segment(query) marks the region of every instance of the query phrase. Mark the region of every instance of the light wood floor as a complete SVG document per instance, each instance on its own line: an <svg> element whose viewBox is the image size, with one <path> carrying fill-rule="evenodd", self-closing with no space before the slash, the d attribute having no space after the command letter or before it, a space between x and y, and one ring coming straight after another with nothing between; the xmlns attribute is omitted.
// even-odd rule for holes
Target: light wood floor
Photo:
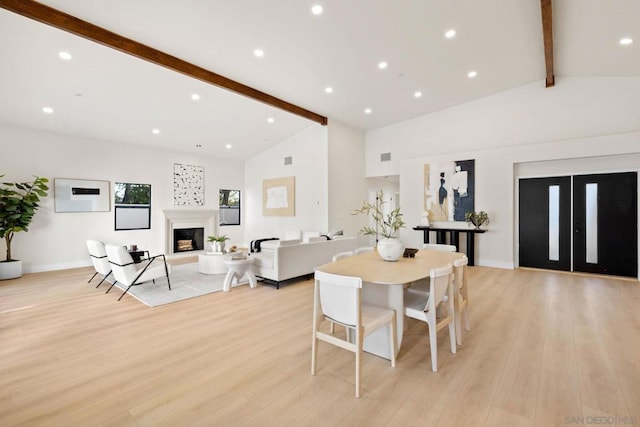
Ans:
<svg viewBox="0 0 640 427"><path fill-rule="evenodd" d="M354 398L354 359L351 353L320 342L318 375L310 376L312 281L304 281L284 286L279 290L261 284L255 289L243 287L151 309L129 296L117 303L118 291L105 295L104 285L97 289L88 283L90 268L26 275L20 279L0 282L0 426L61 426L300 426L304 425L411 426L546 426L584 425L598 416L615 416L620 425L631 416L640 424L640 288L637 281L538 271L469 268L472 325L456 355L450 354L446 329L439 334L439 373L431 372L426 325L410 319L395 369L385 360L369 355L364 356L362 398Z"/></svg>

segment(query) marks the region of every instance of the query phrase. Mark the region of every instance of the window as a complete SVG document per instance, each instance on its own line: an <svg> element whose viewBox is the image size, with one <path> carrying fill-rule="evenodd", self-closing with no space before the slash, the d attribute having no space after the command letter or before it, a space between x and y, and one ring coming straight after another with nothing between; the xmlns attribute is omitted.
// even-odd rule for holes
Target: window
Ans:
<svg viewBox="0 0 640 427"><path fill-rule="evenodd" d="M234 225L240 225L240 190L229 190L221 189L219 195L219 226Z"/></svg>
<svg viewBox="0 0 640 427"><path fill-rule="evenodd" d="M115 199L115 230L123 230L150 229L151 209L151 185L147 184L123 183L116 182L114 191Z"/></svg>

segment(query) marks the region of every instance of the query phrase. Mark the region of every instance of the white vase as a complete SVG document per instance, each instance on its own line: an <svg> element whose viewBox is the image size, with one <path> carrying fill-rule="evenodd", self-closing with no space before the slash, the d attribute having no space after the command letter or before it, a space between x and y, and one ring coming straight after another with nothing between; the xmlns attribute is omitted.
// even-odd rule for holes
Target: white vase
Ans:
<svg viewBox="0 0 640 427"><path fill-rule="evenodd" d="M379 255L383 260L388 261L396 261L402 257L404 250L404 245L399 239L395 238L384 238L378 241L377 247L377 251Z"/></svg>

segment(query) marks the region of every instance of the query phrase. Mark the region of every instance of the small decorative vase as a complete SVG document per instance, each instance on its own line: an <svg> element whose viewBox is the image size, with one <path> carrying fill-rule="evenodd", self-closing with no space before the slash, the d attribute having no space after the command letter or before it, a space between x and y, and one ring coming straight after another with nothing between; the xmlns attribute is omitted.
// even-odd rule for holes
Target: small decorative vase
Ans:
<svg viewBox="0 0 640 427"><path fill-rule="evenodd" d="M396 261L402 257L404 250L404 245L399 239L395 238L383 238L378 242L377 247L377 251L380 257L385 261Z"/></svg>

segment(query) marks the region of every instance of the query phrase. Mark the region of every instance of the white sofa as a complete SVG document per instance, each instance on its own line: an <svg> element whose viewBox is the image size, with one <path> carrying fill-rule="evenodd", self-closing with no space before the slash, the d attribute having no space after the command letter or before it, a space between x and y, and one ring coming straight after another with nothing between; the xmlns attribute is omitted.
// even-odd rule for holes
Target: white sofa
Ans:
<svg viewBox="0 0 640 427"><path fill-rule="evenodd" d="M253 266L255 275L275 284L278 289L280 282L299 277L313 274L315 267L332 261L332 256L340 252L355 250L358 240L354 237L340 237L330 240L322 238L310 238L309 243L301 243L300 239L266 241L261 243L261 251L249 254L254 259Z"/></svg>

